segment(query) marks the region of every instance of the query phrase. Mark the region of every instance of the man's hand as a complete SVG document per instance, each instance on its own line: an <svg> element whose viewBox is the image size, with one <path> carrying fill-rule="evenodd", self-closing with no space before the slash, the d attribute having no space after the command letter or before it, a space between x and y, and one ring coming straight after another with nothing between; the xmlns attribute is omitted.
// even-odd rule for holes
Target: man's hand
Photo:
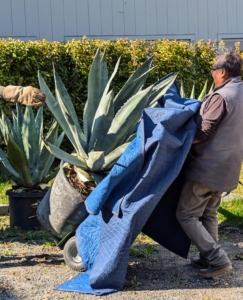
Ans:
<svg viewBox="0 0 243 300"><path fill-rule="evenodd" d="M3 87L0 86L0 95L5 101L14 103L17 102L25 105L32 106L36 106L38 107L43 105L45 101L46 95L38 89L31 86L24 87L18 86L13 86L9 85L11 86Z"/></svg>

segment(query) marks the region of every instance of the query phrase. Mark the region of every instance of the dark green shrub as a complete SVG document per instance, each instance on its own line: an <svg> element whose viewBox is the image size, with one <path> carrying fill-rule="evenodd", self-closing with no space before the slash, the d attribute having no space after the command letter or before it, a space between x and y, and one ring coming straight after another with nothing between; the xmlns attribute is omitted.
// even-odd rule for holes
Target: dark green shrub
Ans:
<svg viewBox="0 0 243 300"><path fill-rule="evenodd" d="M153 64L157 67L152 72L147 81L147 85L153 83L166 74L179 71L178 80L183 78L185 90L188 94L192 87L194 81L196 85L196 95L202 88L207 78L211 86L212 80L209 71L213 61L216 48L212 43L200 41L196 43L187 44L188 42L163 40L152 41L140 40L133 41L124 39L119 39L115 41L89 40L84 38L80 40L66 42L66 43L42 41L33 41L23 42L18 40L8 39L0 39L0 85L30 85L38 87L37 71L39 69L48 86L54 91L54 86L52 72L52 64L55 63L56 69L68 90L74 104L76 112L81 118L84 104L87 96L87 78L89 69L95 53L97 49L106 50L107 56L108 66L113 69L118 57L122 56L121 64L119 68L119 73L113 82L113 89L118 91L136 67L152 55L154 56ZM44 112L46 129L50 126L51 118L51 114L45 106ZM0 106L7 114L9 111L9 106L2 101ZM68 143L64 141L63 147L69 147Z"/></svg>

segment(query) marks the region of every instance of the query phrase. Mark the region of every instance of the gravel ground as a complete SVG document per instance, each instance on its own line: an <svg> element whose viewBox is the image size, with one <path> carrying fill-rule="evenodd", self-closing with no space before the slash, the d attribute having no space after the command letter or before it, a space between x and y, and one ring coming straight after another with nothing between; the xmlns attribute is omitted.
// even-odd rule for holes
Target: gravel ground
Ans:
<svg viewBox="0 0 243 300"><path fill-rule="evenodd" d="M10 299L14 300L21 299L27 300L38 299L42 300L65 299L125 299L129 300L134 299L164 299L168 300L173 299L213 300L220 299L225 299L229 300L238 299L243 299L243 232L238 229L229 228L220 230L220 241L224 248L228 252L233 264L233 269L222 277L206 280L198 276L196 271L190 265L190 258L196 256L197 252L194 246L191 247L188 259L186 260L175 255L159 245L153 242L149 242L149 249L147 242L138 242L132 249L127 274L125 286L122 292L100 297L91 295L85 295L77 293L55 291L54 288L77 274L64 264L62 252L58 247L52 246L49 243L42 240L29 240L28 243L25 239L17 238L0 238L0 300Z"/></svg>

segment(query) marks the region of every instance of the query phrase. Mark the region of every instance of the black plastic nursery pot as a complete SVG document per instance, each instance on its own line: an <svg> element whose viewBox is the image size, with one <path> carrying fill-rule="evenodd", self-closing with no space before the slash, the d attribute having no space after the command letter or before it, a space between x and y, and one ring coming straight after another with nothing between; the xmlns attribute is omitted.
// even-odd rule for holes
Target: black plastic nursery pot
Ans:
<svg viewBox="0 0 243 300"><path fill-rule="evenodd" d="M70 184L64 172L63 167L63 161L60 164L60 169L55 179L53 184L50 188L38 207L37 212L37 216L43 228L53 235L55 237L61 240L72 232L76 230L76 229L88 215L82 195L74 188Z"/></svg>
<svg viewBox="0 0 243 300"><path fill-rule="evenodd" d="M9 204L10 224L10 228L17 227L24 230L35 230L41 228L41 226L36 215L37 206L41 201L45 195L47 191L41 192L16 192L12 190L6 190L6 194L9 198Z"/></svg>

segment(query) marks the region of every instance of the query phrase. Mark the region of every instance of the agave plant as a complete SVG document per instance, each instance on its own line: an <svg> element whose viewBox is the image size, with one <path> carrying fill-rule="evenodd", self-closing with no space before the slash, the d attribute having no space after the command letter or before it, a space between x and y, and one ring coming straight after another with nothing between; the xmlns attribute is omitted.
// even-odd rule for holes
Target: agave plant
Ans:
<svg viewBox="0 0 243 300"><path fill-rule="evenodd" d="M156 106L158 100L175 80L177 74L171 74L164 80L155 85L142 89L151 70L152 58L150 58L146 61L133 73L125 84L116 95L110 88L112 81L118 70L120 58L118 60L110 78L108 78L107 62L105 52L101 58L100 50L98 49L94 58L88 77L88 98L84 108L83 125L81 126L79 122L80 117L76 113L70 97L64 85L54 68L55 93L57 98L53 96L40 73L38 73L40 88L46 95L46 103L74 147L74 153L69 154L59 149L49 141L46 140L46 145L50 152L60 159L72 165L76 166L81 178L84 182L95 180L96 183L100 182L115 163L135 136L138 124L141 117L141 113L144 108L150 106Z"/></svg>
<svg viewBox="0 0 243 300"><path fill-rule="evenodd" d="M53 163L54 157L46 148L42 139L43 131L43 107L39 108L35 118L31 106L27 106L23 115L19 105L16 103L16 115L13 113L13 124L3 112L0 121L0 129L3 135L4 140L7 147L7 156L0 148L0 170L7 176L14 181L20 190L31 189L44 189L49 181L56 175L56 171L49 174L50 169ZM63 140L64 134L63 132L58 138L58 124L55 120L50 128L46 136L46 141L47 141L53 144L58 148Z"/></svg>
<svg viewBox="0 0 243 300"><path fill-rule="evenodd" d="M214 85L215 84L212 84L209 91L207 93L207 89L208 81L206 80L202 90L200 94L197 98L199 100L203 100L203 99L206 95L207 94L212 92ZM180 94L182 98L185 98L186 96L185 92L184 87L183 81L181 81L180 90ZM193 84L193 85L190 96L191 99L195 99L195 84Z"/></svg>

